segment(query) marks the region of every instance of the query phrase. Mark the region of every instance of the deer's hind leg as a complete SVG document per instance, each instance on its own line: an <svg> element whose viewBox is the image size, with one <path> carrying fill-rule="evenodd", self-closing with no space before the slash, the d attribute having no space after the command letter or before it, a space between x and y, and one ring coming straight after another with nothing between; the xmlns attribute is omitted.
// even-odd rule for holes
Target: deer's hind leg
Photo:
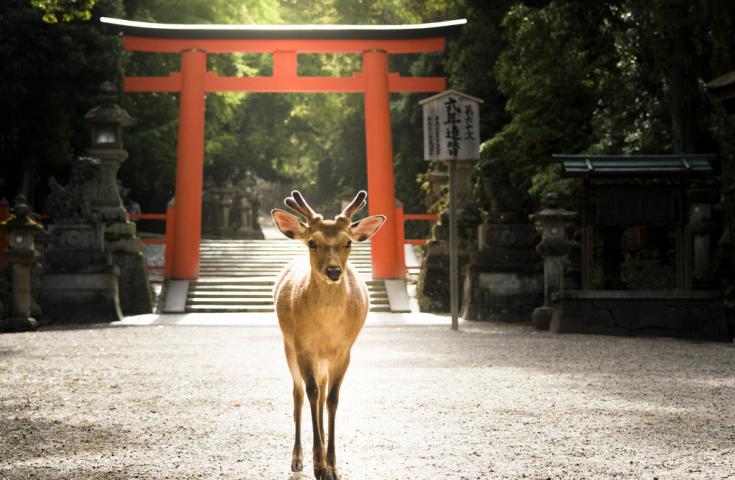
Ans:
<svg viewBox="0 0 735 480"><path fill-rule="evenodd" d="M295 427L295 438L292 456L291 470L295 472L303 470L303 454L301 442L301 418L304 395L303 379L302 379L293 348L286 344L285 348L288 365L293 379L293 392L294 408L293 412Z"/></svg>

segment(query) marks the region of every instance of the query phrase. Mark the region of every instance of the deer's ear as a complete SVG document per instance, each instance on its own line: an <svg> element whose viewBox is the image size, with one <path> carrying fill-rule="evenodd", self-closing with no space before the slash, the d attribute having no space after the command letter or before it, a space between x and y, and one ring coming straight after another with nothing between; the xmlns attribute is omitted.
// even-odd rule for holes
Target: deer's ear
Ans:
<svg viewBox="0 0 735 480"><path fill-rule="evenodd" d="M382 215L376 215L374 216L370 216L351 224L351 239L357 242L364 242L373 236L386 220L386 217Z"/></svg>
<svg viewBox="0 0 735 480"><path fill-rule="evenodd" d="M293 215L285 211L278 209L274 209L271 213L275 223L280 232L290 239L304 239L304 233L307 227L299 221L299 219Z"/></svg>

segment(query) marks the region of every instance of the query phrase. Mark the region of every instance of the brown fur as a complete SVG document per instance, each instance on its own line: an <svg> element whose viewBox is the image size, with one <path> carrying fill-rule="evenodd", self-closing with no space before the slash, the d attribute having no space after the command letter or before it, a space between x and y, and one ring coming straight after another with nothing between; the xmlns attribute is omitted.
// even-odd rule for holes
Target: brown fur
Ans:
<svg viewBox="0 0 735 480"><path fill-rule="evenodd" d="M279 229L289 238L300 239L316 248L309 248L309 257L293 260L281 273L275 283L274 296L279 324L283 334L286 357L293 381L295 441L292 458L292 471L299 471L304 467L300 435L301 412L305 387L311 409L312 427L314 432L313 463L315 475L318 480L337 480L335 445L335 419L341 383L350 361L350 351L364 323L368 310L369 300L367 287L348 262L351 241L365 241L383 224L384 216L371 217L351 225L348 219L354 212L349 209L333 221L323 220L310 209L295 191L293 197L285 204L299 209L310 221L309 225L300 224L296 218L281 210L273 210L273 216ZM339 267L342 271L339 280L333 281L324 273L327 267ZM323 421L323 413L325 402L329 413L327 449ZM364 192L355 197L361 207L364 201Z"/></svg>

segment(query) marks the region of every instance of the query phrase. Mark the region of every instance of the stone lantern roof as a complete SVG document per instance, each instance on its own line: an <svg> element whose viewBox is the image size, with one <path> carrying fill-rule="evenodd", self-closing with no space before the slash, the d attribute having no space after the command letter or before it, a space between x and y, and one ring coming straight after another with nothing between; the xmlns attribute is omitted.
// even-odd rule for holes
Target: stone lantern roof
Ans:
<svg viewBox="0 0 735 480"><path fill-rule="evenodd" d="M544 200L545 208L537 213L529 215L529 218L533 221L547 222L552 221L558 221L567 222L572 220L577 216L576 212L569 211L560 207L557 193L552 192L547 194Z"/></svg>
<svg viewBox="0 0 735 480"><path fill-rule="evenodd" d="M0 222L0 233L9 234L7 233L28 232L35 232L44 230L43 226L38 223L28 216L30 210L23 195L19 195L14 200L15 204L13 208L13 215L3 222Z"/></svg>
<svg viewBox="0 0 735 480"><path fill-rule="evenodd" d="M87 112L83 119L90 123L111 123L118 124L124 127L129 126L134 124L134 119L130 116L128 112L116 103L119 99L118 90L114 83L106 81L99 86L99 95L98 100L100 104Z"/></svg>

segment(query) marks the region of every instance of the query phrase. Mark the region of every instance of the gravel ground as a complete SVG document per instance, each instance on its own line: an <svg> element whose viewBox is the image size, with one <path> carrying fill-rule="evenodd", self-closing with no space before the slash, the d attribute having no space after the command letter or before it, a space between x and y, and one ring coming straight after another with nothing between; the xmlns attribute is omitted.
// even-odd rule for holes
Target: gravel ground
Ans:
<svg viewBox="0 0 735 480"><path fill-rule="evenodd" d="M343 479L630 478L735 478L735 345L665 340L574 335L556 336L522 326L468 323L459 334L442 327L366 327L357 343L342 392L337 426L339 463ZM292 440L291 387L277 327L183 327L157 326L62 329L0 336L0 479L305 479L312 478L308 408L304 412L305 474L292 474L289 469Z"/></svg>

